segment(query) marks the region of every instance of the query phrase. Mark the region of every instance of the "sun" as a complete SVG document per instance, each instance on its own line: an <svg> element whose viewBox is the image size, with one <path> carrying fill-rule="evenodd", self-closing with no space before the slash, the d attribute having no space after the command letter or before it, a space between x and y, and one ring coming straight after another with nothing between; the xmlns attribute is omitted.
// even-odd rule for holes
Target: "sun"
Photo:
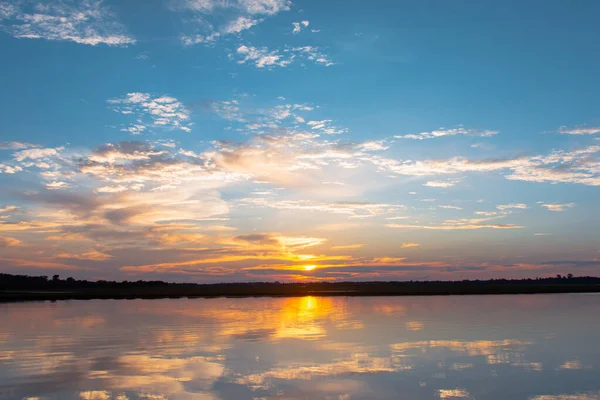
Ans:
<svg viewBox="0 0 600 400"><path fill-rule="evenodd" d="M311 271L315 269L316 269L316 265L306 265L302 268L305 268L303 269L307 271Z"/></svg>

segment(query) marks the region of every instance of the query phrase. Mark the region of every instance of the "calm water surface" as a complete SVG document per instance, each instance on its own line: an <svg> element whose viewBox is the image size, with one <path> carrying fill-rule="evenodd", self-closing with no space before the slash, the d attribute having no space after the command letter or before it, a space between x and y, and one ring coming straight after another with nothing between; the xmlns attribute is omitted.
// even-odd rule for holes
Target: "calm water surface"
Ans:
<svg viewBox="0 0 600 400"><path fill-rule="evenodd" d="M0 305L0 399L164 400L322 399L327 400L389 399L495 399L576 400L600 398L600 295L553 295L436 297L325 298L315 297L291 298L72 301Z"/></svg>

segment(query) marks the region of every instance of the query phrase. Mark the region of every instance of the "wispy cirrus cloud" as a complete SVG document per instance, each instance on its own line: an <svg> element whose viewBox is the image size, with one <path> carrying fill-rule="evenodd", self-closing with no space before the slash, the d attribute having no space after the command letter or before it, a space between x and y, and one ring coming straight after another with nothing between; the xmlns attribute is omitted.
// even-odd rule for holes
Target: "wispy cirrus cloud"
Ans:
<svg viewBox="0 0 600 400"><path fill-rule="evenodd" d="M10 142L0 142L0 150L17 150L41 147L40 145L28 142L25 142L14 141Z"/></svg>
<svg viewBox="0 0 600 400"><path fill-rule="evenodd" d="M498 205L495 207L499 210L504 211L518 209L526 209L528 208L526 204L522 203L512 203L508 204Z"/></svg>
<svg viewBox="0 0 600 400"><path fill-rule="evenodd" d="M562 203L564 204L558 203L541 203L540 205L550 211L557 212L561 212L565 211L570 208L573 208L575 205L575 203Z"/></svg>
<svg viewBox="0 0 600 400"><path fill-rule="evenodd" d="M424 225L402 224L387 224L386 226L390 228L409 229L441 230L466 230L489 229L519 229L525 227L513 224L496 224L470 223L464 222L466 223L445 223L441 225Z"/></svg>
<svg viewBox="0 0 600 400"><path fill-rule="evenodd" d="M293 57L298 56L302 57L309 61L311 61L318 65L329 67L336 64L318 47L312 46L301 46L299 47L288 47L285 51L293 54Z"/></svg>
<svg viewBox="0 0 600 400"><path fill-rule="evenodd" d="M17 39L41 39L57 41L67 41L94 46L101 44L112 46L125 46L137 42L134 38L127 34L125 28L116 19L113 12L106 6L102 0L59 0L52 2L32 2L21 0L15 0L0 4L0 27Z"/></svg>
<svg viewBox="0 0 600 400"><path fill-rule="evenodd" d="M240 200L245 204L284 210L292 210L325 212L327 213L347 215L352 218L368 218L392 213L404 208L402 205L379 203L357 202L337 201L339 202L322 202L307 200L273 200L262 198L247 198Z"/></svg>
<svg viewBox="0 0 600 400"><path fill-rule="evenodd" d="M441 128L437 130L423 132L416 134L398 135L393 137L400 139L405 139L422 140L433 139L448 136L464 135L466 136L489 137L493 136L499 133L499 131L489 130L467 129L461 126L457 128L450 128L452 129Z"/></svg>
<svg viewBox="0 0 600 400"><path fill-rule="evenodd" d="M579 126L571 127L566 126L562 126L558 129L558 133L564 134L575 135L592 135L600 133L600 127L592 127L584 125Z"/></svg>
<svg viewBox="0 0 600 400"><path fill-rule="evenodd" d="M442 206L438 206L438 208L447 209L459 210L463 210L463 208L458 206L448 205L440 205Z"/></svg>
<svg viewBox="0 0 600 400"><path fill-rule="evenodd" d="M428 176L454 174L470 172L489 172L507 170L506 179L522 181L556 183L576 183L591 186L600 186L600 161L598 157L600 146L595 145L572 151L559 150L547 155L526 156L504 159L473 160L463 157L455 157L447 159L427 160L398 160L376 156L369 160L382 170L399 175L416 176Z"/></svg>
<svg viewBox="0 0 600 400"><path fill-rule="evenodd" d="M226 35L238 35L261 23L267 18L274 16L279 13L290 10L292 1L286 0L232 0L228 1L214 0L177 0L172 2L173 10L182 13L186 32L181 35L181 39L184 45L193 45L201 43L209 44Z"/></svg>

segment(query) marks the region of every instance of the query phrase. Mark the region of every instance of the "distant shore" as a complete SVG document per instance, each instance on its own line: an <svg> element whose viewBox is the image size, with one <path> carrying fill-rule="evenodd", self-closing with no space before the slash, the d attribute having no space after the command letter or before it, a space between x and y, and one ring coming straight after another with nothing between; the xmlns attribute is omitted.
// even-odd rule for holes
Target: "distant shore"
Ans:
<svg viewBox="0 0 600 400"><path fill-rule="evenodd" d="M561 277L514 280L484 280L396 282L282 283L261 282L257 283L229 283L207 284L170 283L159 281L116 282L104 281L81 281L70 278L63 280L58 278L36 277L0 274L0 302L114 299L206 298L223 297L273 297L316 296L424 296L457 295L549 294L554 293L600 293L600 277Z"/></svg>

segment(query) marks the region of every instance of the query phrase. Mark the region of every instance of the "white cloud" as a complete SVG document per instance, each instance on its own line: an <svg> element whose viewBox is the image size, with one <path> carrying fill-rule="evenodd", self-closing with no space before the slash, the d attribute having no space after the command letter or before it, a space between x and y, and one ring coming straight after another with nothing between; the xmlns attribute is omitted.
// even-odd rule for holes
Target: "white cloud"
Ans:
<svg viewBox="0 0 600 400"><path fill-rule="evenodd" d="M523 203L509 203L511 204L497 205L496 208L502 211L510 210L515 209L527 209L527 205Z"/></svg>
<svg viewBox="0 0 600 400"><path fill-rule="evenodd" d="M236 54L242 58L237 61L238 64L252 63L258 68L267 68L269 69L277 66L282 67L286 67L292 62L293 58L287 58L287 59L276 50L270 51L265 47L259 48L251 46L242 45L236 49Z"/></svg>
<svg viewBox="0 0 600 400"><path fill-rule="evenodd" d="M195 34L191 35L182 35L181 38L182 43L186 46L190 46L201 43L212 43L220 37L220 33L214 31L212 34L206 35Z"/></svg>
<svg viewBox="0 0 600 400"><path fill-rule="evenodd" d="M304 20L299 22L294 22L292 23L293 27L293 34L299 34L302 30L303 28L308 27L310 21Z"/></svg>
<svg viewBox="0 0 600 400"><path fill-rule="evenodd" d="M127 186L121 185L109 185L107 186L100 187L93 190L97 193L118 193L126 191L129 189Z"/></svg>
<svg viewBox="0 0 600 400"><path fill-rule="evenodd" d="M192 125L189 121L190 117L190 111L177 99L173 97L164 95L159 97L154 97L148 93L133 92L128 94L122 98L108 100L114 111L127 115L134 114L138 117L137 122L132 124L124 130L136 135L146 131L146 125L143 120L151 120L151 126L183 130L189 133Z"/></svg>
<svg viewBox="0 0 600 400"><path fill-rule="evenodd" d="M235 54L230 54L230 58L238 58L237 63L240 64L250 63L259 68L276 66L285 67L298 60L307 60L319 65L328 67L336 64L332 60L317 47L311 46L292 47L286 46L282 51L278 50L270 50L266 47L258 47L242 45L237 49Z"/></svg>
<svg viewBox="0 0 600 400"><path fill-rule="evenodd" d="M241 16L227 24L224 29L224 33L228 34L239 33L252 27L258 24L260 20L255 19L244 16Z"/></svg>
<svg viewBox="0 0 600 400"><path fill-rule="evenodd" d="M431 160L396 160L373 155L369 160L380 169L395 174L413 176L426 176L450 174L469 172L485 172L509 170L510 174L506 175L505 179L538 182L561 183L577 183L592 186L600 186L600 162L597 158L597 154L600 150L600 146L596 145L573 151L568 152L561 150L545 155L504 159L478 160L470 160L464 157L454 157L449 159Z"/></svg>
<svg viewBox="0 0 600 400"><path fill-rule="evenodd" d="M30 149L20 151L13 154L14 160L21 162L27 159L36 160L58 155L61 148L56 149L54 148L36 148Z"/></svg>
<svg viewBox="0 0 600 400"><path fill-rule="evenodd" d="M558 131L558 132L562 134L579 135L591 135L595 134L600 133L600 127L596 127L580 126L573 127L561 126Z"/></svg>
<svg viewBox="0 0 600 400"><path fill-rule="evenodd" d="M29 7L28 2L16 1L12 4L3 5L0 14L0 23L6 32L17 38L40 39L63 41L68 41L95 46L101 44L112 46L123 46L135 43L135 39L128 35L122 25L116 21L113 14L108 7L104 6L102 0L58 0L53 2L42 2Z"/></svg>
<svg viewBox="0 0 600 400"><path fill-rule="evenodd" d="M286 0L181 0L175 6L176 10L190 13L194 16L183 18L187 23L187 33L180 36L184 45L192 45L200 43L211 43L223 36L231 34L240 34L265 20L259 17L269 17L290 9L291 1Z"/></svg>
<svg viewBox="0 0 600 400"><path fill-rule="evenodd" d="M348 128L341 128L332 125L332 120L309 120L306 124L313 130L317 131L320 133L330 135L335 135L342 134L348 132ZM370 143L376 143L375 141Z"/></svg>
<svg viewBox="0 0 600 400"><path fill-rule="evenodd" d="M0 173L10 174L14 174L14 173L23 171L23 168L19 166L13 166L7 165L0 163Z"/></svg>
<svg viewBox="0 0 600 400"><path fill-rule="evenodd" d="M408 139L419 140L432 139L446 136L465 135L469 136L488 137L493 136L499 133L498 131L488 130L466 129L461 126L460 127L451 129L440 128L440 129L429 132L422 132L418 134L411 134L394 136L395 138L402 139Z"/></svg>
<svg viewBox="0 0 600 400"><path fill-rule="evenodd" d="M438 206L438 208L447 209L462 210L463 208L458 206L448 205L441 205L443 206Z"/></svg>
<svg viewBox="0 0 600 400"><path fill-rule="evenodd" d="M496 216L498 213L494 211L477 211L473 213L476 215L485 216Z"/></svg>
<svg viewBox="0 0 600 400"><path fill-rule="evenodd" d="M335 65L335 63L329 59L329 57L321 51L318 47L312 46L302 46L296 47L287 48L286 51L307 59L314 62L315 64L322 65L327 67Z"/></svg>
<svg viewBox="0 0 600 400"><path fill-rule="evenodd" d="M389 147L390 146L386 145L384 141L367 141L369 142L364 142L357 145L355 145L355 148L365 151L383 151L388 149Z"/></svg>
<svg viewBox="0 0 600 400"><path fill-rule="evenodd" d="M453 179L455 180L451 180L439 181L440 180L433 181L429 181L423 184L423 186L441 188L447 188L452 187L461 182L463 180L461 179Z"/></svg>
<svg viewBox="0 0 600 400"><path fill-rule="evenodd" d="M70 187L71 187L67 182L59 181L55 181L47 183L45 185L48 190L57 190L66 189Z"/></svg>
<svg viewBox="0 0 600 400"><path fill-rule="evenodd" d="M548 203L544 203L540 205L546 208L547 210L555 212L560 212L564 211L569 208L573 208L575 205L575 203L568 203L562 204L558 203L546 204Z"/></svg>

